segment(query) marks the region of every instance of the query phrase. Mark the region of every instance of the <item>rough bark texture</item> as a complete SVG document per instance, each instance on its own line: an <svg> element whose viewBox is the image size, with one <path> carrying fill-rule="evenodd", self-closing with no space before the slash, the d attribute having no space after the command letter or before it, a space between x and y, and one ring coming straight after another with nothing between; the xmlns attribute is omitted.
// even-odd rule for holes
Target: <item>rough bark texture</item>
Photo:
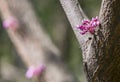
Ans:
<svg viewBox="0 0 120 82"><path fill-rule="evenodd" d="M97 61L97 69L95 73L94 78L92 78L93 81L98 82L120 82L120 42L119 44L120 40L120 0L103 0L101 9L100 13L100 17L101 25L98 31L97 30L97 35L95 39L97 41L94 41L93 45L96 45L95 52L96 50L96 56L95 54Z"/></svg>
<svg viewBox="0 0 120 82"><path fill-rule="evenodd" d="M10 29L6 29L6 32L7 30L9 36L16 48L16 49L25 63L28 67L32 65L33 66L37 66L41 64L44 64L46 67L45 71L43 72L43 76L40 76L38 81L41 82L73 82L75 81L74 78L68 71L62 60L61 60L59 51L53 44L47 35L46 35L41 26L37 20L28 0L0 0L1 1L0 5L1 13L3 19L9 15L15 16L19 21L20 25L19 29L18 29L14 31ZM3 1L7 1L9 6L8 7L6 6L7 4ZM5 12L4 10L5 7ZM10 7L10 11L9 9ZM10 13L11 11L11 15Z"/></svg>
<svg viewBox="0 0 120 82"><path fill-rule="evenodd" d="M103 0L102 3L100 14L100 19L101 25L96 29L96 33L93 35L87 34L83 36L82 34L81 36L75 26L78 24L80 24L80 22L83 18L83 14L81 14L82 11L80 10L78 5L79 5L77 0L60 0L61 3L68 18L77 37L82 49L83 54L83 63L86 74L88 81L89 82L120 82L120 61L120 38L119 40L120 36L120 0ZM92 39L89 39L90 38Z"/></svg>

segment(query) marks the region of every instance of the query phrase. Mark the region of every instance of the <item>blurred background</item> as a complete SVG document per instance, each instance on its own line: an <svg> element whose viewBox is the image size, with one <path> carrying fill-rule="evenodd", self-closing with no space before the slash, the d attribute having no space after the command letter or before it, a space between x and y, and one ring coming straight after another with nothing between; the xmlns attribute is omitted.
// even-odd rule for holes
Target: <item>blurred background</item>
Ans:
<svg viewBox="0 0 120 82"><path fill-rule="evenodd" d="M85 82L85 77L82 65L82 59L80 47L74 34L69 23L61 6L59 2L59 0L29 0L39 21L41 22L43 26L45 31L47 32L54 43L60 50L61 51L63 60L66 62L69 68L73 73L75 76L79 81L80 82ZM5 30L2 27L1 20L0 23L0 82L34 82L30 79L25 78L25 74L26 68L24 64L21 60L16 51ZM102 0L79 0L80 3L84 11L88 16L89 18L97 16L99 12L101 1Z"/></svg>

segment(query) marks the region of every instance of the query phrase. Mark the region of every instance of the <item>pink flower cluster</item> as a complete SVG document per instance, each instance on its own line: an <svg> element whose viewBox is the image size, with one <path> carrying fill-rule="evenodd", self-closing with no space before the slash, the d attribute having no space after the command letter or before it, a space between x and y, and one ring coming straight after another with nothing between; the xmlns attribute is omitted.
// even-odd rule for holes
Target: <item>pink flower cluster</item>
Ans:
<svg viewBox="0 0 120 82"><path fill-rule="evenodd" d="M10 17L6 19L3 21L3 27L7 29L8 28L16 29L19 25L18 24L18 20L12 17Z"/></svg>
<svg viewBox="0 0 120 82"><path fill-rule="evenodd" d="M41 65L35 68L36 67L31 66L29 67L26 73L26 77L28 78L32 78L34 76L39 76L45 69L45 65L41 64Z"/></svg>
<svg viewBox="0 0 120 82"><path fill-rule="evenodd" d="M79 30L80 29L82 31L81 34L83 35L87 32L91 32L89 33L94 34L95 30L96 27L99 26L100 22L99 23L98 17L94 17L96 18L92 18L92 20L85 19L83 20L81 25L77 26Z"/></svg>

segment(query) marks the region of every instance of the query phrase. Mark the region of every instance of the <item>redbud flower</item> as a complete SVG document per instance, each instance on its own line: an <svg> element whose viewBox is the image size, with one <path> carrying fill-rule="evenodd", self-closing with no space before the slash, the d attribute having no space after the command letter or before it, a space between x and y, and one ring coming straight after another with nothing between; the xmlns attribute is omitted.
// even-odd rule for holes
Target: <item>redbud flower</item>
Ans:
<svg viewBox="0 0 120 82"><path fill-rule="evenodd" d="M28 78L32 78L34 76L39 76L45 69L45 67L42 63L40 66L36 67L30 66L27 71L26 74L27 79Z"/></svg>
<svg viewBox="0 0 120 82"><path fill-rule="evenodd" d="M91 21L87 19L85 19L83 20L81 25L77 26L79 30L80 29L82 32L81 33L82 35L86 33L87 32L91 32L89 33L94 34L95 30L96 27L99 26L100 23L99 22L98 17L95 17L94 19L93 17Z"/></svg>
<svg viewBox="0 0 120 82"><path fill-rule="evenodd" d="M83 21L82 19L82 25L78 26L77 27L81 30L82 30L81 34L83 35L84 34L89 30L90 24L90 20L88 20L84 19Z"/></svg>
<svg viewBox="0 0 120 82"><path fill-rule="evenodd" d="M17 19L16 19L12 17L9 18L4 20L3 23L3 27L7 29L10 28L15 29L19 26L18 23Z"/></svg>
<svg viewBox="0 0 120 82"><path fill-rule="evenodd" d="M92 27L95 27L99 25L100 23L98 19L98 17L94 17L96 18L92 18L91 22L90 22Z"/></svg>

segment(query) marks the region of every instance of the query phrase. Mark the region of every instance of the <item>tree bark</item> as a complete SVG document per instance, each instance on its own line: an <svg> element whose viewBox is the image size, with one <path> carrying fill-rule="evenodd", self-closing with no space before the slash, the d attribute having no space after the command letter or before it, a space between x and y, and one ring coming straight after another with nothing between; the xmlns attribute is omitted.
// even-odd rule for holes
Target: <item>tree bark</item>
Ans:
<svg viewBox="0 0 120 82"><path fill-rule="evenodd" d="M58 49L56 47L52 42L48 36L43 30L42 27L37 20L29 2L28 1L28 0L0 0L0 8L1 14L3 19L9 16L13 16L17 18L20 24L18 25L20 25L18 29L14 31L10 29L6 29L11 40L16 48L16 49L20 55L22 59L28 67L31 66L37 66L41 64L44 64L46 67L45 71L43 72L42 76L38 77L38 81L41 82L74 82L75 80L71 73L70 73L63 62L60 57L60 53ZM7 1L7 3L5 2Z"/></svg>
<svg viewBox="0 0 120 82"><path fill-rule="evenodd" d="M99 27L98 26L94 35L89 34L81 35L80 34L76 27L77 24L81 24L81 21L84 17L82 13L81 9L77 0L60 0L60 1L67 16L70 22L78 40L80 44L82 51L83 59L83 63L86 74L88 81L89 82L119 82L120 80L120 68L119 70L120 64L120 43L119 45L120 39L120 18L120 0L103 0L102 3L100 14L99 19L100 17L100 23L101 23ZM90 38L92 39L89 39Z"/></svg>

